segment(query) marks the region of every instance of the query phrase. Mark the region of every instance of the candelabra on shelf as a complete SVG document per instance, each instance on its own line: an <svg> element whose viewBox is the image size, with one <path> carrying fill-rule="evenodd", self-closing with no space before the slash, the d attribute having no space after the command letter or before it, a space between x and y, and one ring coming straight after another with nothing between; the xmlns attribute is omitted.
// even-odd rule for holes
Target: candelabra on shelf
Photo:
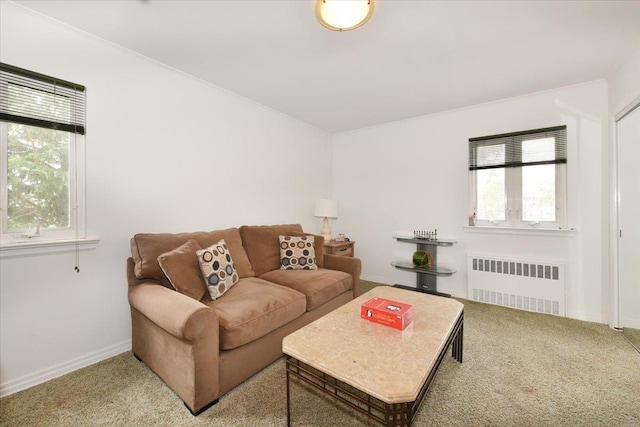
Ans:
<svg viewBox="0 0 640 427"><path fill-rule="evenodd" d="M438 232L437 228L432 231L418 230L414 230L413 233L414 239L425 240L433 241L437 240L437 236Z"/></svg>

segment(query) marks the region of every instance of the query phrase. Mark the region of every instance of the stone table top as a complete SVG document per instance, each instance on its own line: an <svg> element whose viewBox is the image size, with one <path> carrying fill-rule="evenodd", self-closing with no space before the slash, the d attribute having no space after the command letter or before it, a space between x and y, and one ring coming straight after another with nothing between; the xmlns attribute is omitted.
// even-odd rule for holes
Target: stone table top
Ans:
<svg viewBox="0 0 640 427"><path fill-rule="evenodd" d="M379 286L291 334L283 339L283 352L292 357L389 404L415 401L422 385L437 362L437 358L463 309L463 304L453 299L385 286ZM360 306L374 296L413 305L413 322L402 331L360 318Z"/></svg>

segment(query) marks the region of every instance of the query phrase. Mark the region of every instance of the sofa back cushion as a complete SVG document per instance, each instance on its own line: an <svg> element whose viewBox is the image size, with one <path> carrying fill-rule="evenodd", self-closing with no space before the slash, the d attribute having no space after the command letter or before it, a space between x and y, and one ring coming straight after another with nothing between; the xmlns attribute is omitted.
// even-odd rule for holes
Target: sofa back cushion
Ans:
<svg viewBox="0 0 640 427"><path fill-rule="evenodd" d="M261 226L244 226L240 227L240 232L243 244L254 272L257 277L265 273L276 269L280 269L281 264L280 259L280 254L279 235L292 235L292 233L302 233L303 231L301 224L285 224L281 225Z"/></svg>
<svg viewBox="0 0 640 427"><path fill-rule="evenodd" d="M157 260L158 256L176 249L191 239L195 240L201 247L206 248L223 239L227 242L236 270L240 278L255 276L254 272L242 244L240 234L237 228L204 232L182 233L146 233L136 234L131 240L131 251L134 262L134 273L138 279L155 279L166 284L167 280Z"/></svg>

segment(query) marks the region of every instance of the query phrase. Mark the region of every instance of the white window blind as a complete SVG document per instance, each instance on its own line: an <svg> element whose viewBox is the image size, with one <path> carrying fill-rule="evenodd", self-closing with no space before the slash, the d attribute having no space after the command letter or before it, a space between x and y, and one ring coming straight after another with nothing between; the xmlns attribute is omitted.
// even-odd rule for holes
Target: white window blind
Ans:
<svg viewBox="0 0 640 427"><path fill-rule="evenodd" d="M566 132L566 126L548 128L482 137L469 139L469 170L497 168L519 167L531 165L554 164L567 163Z"/></svg>
<svg viewBox="0 0 640 427"><path fill-rule="evenodd" d="M0 121L10 122L39 127L58 130L84 135L85 131L85 90L84 86L9 65L4 63L0 63Z"/></svg>

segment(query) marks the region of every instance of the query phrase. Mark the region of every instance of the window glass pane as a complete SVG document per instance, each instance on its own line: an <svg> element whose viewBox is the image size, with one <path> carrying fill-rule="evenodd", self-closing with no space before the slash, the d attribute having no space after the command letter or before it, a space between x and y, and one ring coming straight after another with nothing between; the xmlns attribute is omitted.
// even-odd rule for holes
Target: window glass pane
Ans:
<svg viewBox="0 0 640 427"><path fill-rule="evenodd" d="M555 159L555 138L551 137L546 138L526 140L522 141L522 163L528 163L553 160Z"/></svg>
<svg viewBox="0 0 640 427"><path fill-rule="evenodd" d="M477 166L504 165L505 161L505 143L497 143L499 144L491 143L493 144L481 145L477 146L476 150Z"/></svg>
<svg viewBox="0 0 640 427"><path fill-rule="evenodd" d="M522 168L522 219L525 221L556 221L556 165L552 164L548 165L542 165L526 166Z"/></svg>
<svg viewBox="0 0 640 427"><path fill-rule="evenodd" d="M66 228L70 226L70 175L69 171L70 151L70 133L37 127L7 123L7 225L8 231L34 230L39 220L42 228Z"/></svg>
<svg viewBox="0 0 640 427"><path fill-rule="evenodd" d="M485 169L476 171L477 192L477 217L481 220L504 221L506 208L505 179L505 168L497 168L495 169Z"/></svg>

